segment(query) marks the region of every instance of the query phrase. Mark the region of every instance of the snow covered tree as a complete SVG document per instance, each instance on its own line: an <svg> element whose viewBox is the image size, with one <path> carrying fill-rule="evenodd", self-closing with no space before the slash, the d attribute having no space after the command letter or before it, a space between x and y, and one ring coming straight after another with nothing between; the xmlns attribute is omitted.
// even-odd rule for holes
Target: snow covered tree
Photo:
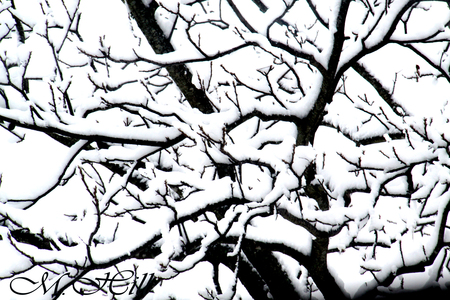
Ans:
<svg viewBox="0 0 450 300"><path fill-rule="evenodd" d="M0 291L11 299L239 299L324 299L371 298L409 292L445 291L450 281L450 113L447 108L450 92L450 7L447 1L373 0L0 0Z"/></svg>

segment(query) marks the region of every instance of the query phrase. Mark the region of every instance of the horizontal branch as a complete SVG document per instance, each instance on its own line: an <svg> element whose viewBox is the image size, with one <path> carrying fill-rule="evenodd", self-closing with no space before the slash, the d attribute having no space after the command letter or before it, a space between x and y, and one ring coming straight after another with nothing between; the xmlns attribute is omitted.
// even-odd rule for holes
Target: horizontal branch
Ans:
<svg viewBox="0 0 450 300"><path fill-rule="evenodd" d="M9 122L13 122L17 126L48 133L54 133L74 138L95 141L99 141L128 144L135 144L167 148L183 140L186 136L181 133L177 128L162 128L160 127L152 129L121 127L116 127L106 126L96 122L83 119L71 124L63 123L56 121L54 117L45 112L35 112L36 110L31 107L30 112L0 108L0 120L5 120Z"/></svg>

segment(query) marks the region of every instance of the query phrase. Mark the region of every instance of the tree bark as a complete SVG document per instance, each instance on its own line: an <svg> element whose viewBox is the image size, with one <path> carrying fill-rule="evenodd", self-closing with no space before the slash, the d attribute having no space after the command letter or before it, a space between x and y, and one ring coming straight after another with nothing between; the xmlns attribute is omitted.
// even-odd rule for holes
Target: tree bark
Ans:
<svg viewBox="0 0 450 300"><path fill-rule="evenodd" d="M271 250L263 246L258 245L246 239L243 243L243 251L251 263L266 283L273 298L274 299L287 299L298 300L300 297L288 275L280 263Z"/></svg>
<svg viewBox="0 0 450 300"><path fill-rule="evenodd" d="M174 51L169 39L164 34L157 23L155 16L156 9L159 7L155 0L151 2L148 7L143 4L141 0L125 0L132 16L136 21L141 30L154 51L158 54L168 53ZM205 92L195 86L192 82L192 74L185 64L179 64L175 65L165 66L171 78L181 91L191 106L191 107L199 109L202 113L208 114L213 112L213 108Z"/></svg>

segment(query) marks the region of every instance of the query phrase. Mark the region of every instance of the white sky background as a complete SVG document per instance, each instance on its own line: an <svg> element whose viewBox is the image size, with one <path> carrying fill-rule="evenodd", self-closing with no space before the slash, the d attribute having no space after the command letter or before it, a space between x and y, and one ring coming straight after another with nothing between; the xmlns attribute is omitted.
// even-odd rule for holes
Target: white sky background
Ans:
<svg viewBox="0 0 450 300"><path fill-rule="evenodd" d="M65 161L70 153L69 149L40 133L27 130L17 130L27 135L23 142L17 143L17 138L0 127L0 171L2 182L0 189L0 200L30 197L44 190L47 186L55 184L61 171L61 162ZM427 116L437 113L449 97L449 84L443 78L439 79L430 76L416 81L404 78L415 74L415 64L420 65L422 73L433 72L423 60L417 58L410 50L402 49L398 46L388 46L362 60L364 65L381 79L386 88L393 87L393 74L398 73L394 96L410 113ZM82 0L83 26L79 28L87 46L92 45L92 49L98 47L99 36L105 36L106 43L111 46L114 53L129 53L130 46L137 43L129 31L130 25L120 0ZM42 220L54 227L65 226L63 230L76 231L79 236L86 235L89 228L69 228L69 223L54 218L68 211L82 215L84 208L89 204L80 197L85 189L81 182L71 182L67 185L59 188L41 200L39 204L30 209L28 222L33 226L42 226ZM193 299L198 296L198 292L213 286L210 275L212 271L209 265L201 263L192 270L157 288L154 298L149 297L145 299L164 299L171 294L178 299ZM328 262L334 274L340 278L345 289L352 294L367 280L372 280L370 273L360 274L360 257L365 254L351 249L341 253L331 254ZM321 128L316 137L314 146L319 158L325 151L330 161L328 169L324 171L323 176L336 176L339 172L338 168L342 168L335 153L350 150L355 146L333 129ZM352 111L346 109L346 105L353 105L345 99L337 96L335 102L330 104L328 117L331 121L336 120L345 125L342 130L351 132L361 137L384 129L380 124L371 123L355 132L358 117L363 118L363 114L355 117ZM371 213L383 215L383 220L403 220L413 215L402 199L382 199ZM0 257L0 272L10 269L10 265L28 267L28 261L17 255L12 254L11 247L0 241L0 253L9 253ZM376 92L363 84L356 73L350 71L345 75L353 96L366 94L371 99L376 100ZM249 67L262 62L257 59L251 60L240 52L234 56L230 56L228 60L235 60L234 68ZM42 73L48 65L45 60L32 60L28 69L29 74ZM107 299L99 293L93 296L78 296L69 292L60 299ZM0 293L14 299L14 294L9 294L9 280L1 280L0 285ZM338 189L343 188L348 178L344 173L331 183ZM228 278L231 278L230 271L221 268L224 290ZM265 33L265 24L270 19L260 19L257 30ZM31 45L29 50L36 51L45 46L37 39L35 45ZM249 297L245 290L240 285L237 294L245 299ZM442 11L437 10L431 20L449 17L439 15ZM41 299L34 293L28 297L17 297L17 299ZM18 8L22 5L28 5L29 0L15 1ZM339 235L331 241L337 245L344 236ZM25 275L34 276L42 270L32 270ZM151 51L143 42L140 52ZM83 91L80 83L79 98L89 94ZM363 196L353 201L365 201ZM400 228L392 228L392 232L399 232ZM298 266L291 265L292 271L297 270ZM424 21L420 24L429 24L434 21ZM73 55L74 62L81 58ZM265 230L269 231L271 226L264 226ZM237 133L236 139L245 134ZM420 34L421 27L414 29ZM47 75L51 76L53 70L49 70ZM82 77L84 73L72 75ZM383 256L383 251L379 251L379 256ZM367 209L361 204L361 210ZM30 5L30 11L34 8Z"/></svg>

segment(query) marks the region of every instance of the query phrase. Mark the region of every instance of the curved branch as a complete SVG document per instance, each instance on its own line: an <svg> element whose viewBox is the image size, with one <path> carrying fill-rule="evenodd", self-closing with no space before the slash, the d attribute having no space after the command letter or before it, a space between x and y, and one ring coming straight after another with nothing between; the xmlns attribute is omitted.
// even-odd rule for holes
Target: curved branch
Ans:
<svg viewBox="0 0 450 300"><path fill-rule="evenodd" d="M399 45L409 49L411 50L423 59L434 68L440 72L440 76L441 74L450 84L450 77L449 70L445 70L439 65L438 65L431 60L428 56L423 53L413 45L408 43L407 44L399 43L398 42Z"/></svg>

